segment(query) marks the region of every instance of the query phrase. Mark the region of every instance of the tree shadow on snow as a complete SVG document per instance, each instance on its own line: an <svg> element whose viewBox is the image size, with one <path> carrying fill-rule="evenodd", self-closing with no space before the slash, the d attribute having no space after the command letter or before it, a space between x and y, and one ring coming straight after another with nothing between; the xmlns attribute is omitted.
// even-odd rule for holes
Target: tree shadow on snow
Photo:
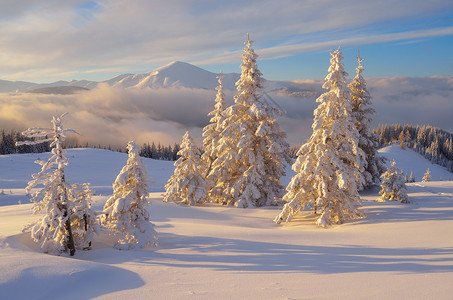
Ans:
<svg viewBox="0 0 453 300"><path fill-rule="evenodd" d="M28 233L8 237L5 241L9 247L15 249L14 259L18 257L17 252L21 251L19 262L13 264L18 274L13 279L0 284L1 299L52 299L56 298L73 299L89 299L114 292L138 288L146 284L138 274L121 268L100 263L80 260L78 255L88 251L77 251L75 257L57 256L38 252Z"/></svg>
<svg viewBox="0 0 453 300"><path fill-rule="evenodd" d="M441 221L451 221L451 219L453 208L453 197L449 195L445 195L441 193L436 193L431 196L412 194L408 195L411 203L402 203L395 201L376 202L373 200L364 200L362 210L367 214L367 218L351 222L351 224L370 224L377 223L400 222L409 222L434 220Z"/></svg>
<svg viewBox="0 0 453 300"><path fill-rule="evenodd" d="M161 245L154 251L137 251L132 255L115 257L115 261L132 259L137 262L152 266L160 266L184 268L204 268L224 271L241 272L274 272L289 273L300 272L326 274L337 273L364 272L385 272L420 273L453 272L453 248L402 248L398 249L390 248L378 248L353 245L330 246L309 246L262 242L214 237L186 236L165 233L160 235Z"/></svg>
<svg viewBox="0 0 453 300"><path fill-rule="evenodd" d="M225 213L219 212L218 210L214 211L207 210L207 208L212 207L222 208L223 210L236 209L236 207L216 205L217 204L208 204L197 206L180 205L173 202L163 202L159 197L157 201L155 197L150 200L154 200L148 208L150 214L150 218L151 222L168 222L173 219L186 218L189 216L192 218L199 220L211 221L228 220L232 217Z"/></svg>

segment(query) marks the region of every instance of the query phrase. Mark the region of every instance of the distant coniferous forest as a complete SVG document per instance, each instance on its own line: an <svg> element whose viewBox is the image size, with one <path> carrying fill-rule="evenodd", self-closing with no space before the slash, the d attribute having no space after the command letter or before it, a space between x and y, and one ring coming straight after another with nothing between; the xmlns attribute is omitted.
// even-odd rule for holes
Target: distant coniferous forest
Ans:
<svg viewBox="0 0 453 300"><path fill-rule="evenodd" d="M25 140L24 139L20 132L13 130L5 131L7 130L1 130L0 141L0 154L30 153L42 153L51 151L50 144L51 143L47 142L35 145L26 145L16 146L16 142ZM176 161L179 157L177 154L180 148L179 144L175 143L173 147L170 145L164 146L159 143L155 144L154 142L150 143L145 143L141 148L140 156L159 160ZM94 145L86 144L82 145L68 139L64 144L64 148L96 148L126 153L126 149L110 146Z"/></svg>
<svg viewBox="0 0 453 300"><path fill-rule="evenodd" d="M446 167L449 171L453 172L453 134L441 129L427 125L419 126L421 125L381 124L373 130L379 137L379 147L383 147L395 143L400 143L400 146L410 148L421 154L434 163ZM35 153L50 152L50 147L49 143L45 143L29 146L30 145L16 146L16 141L23 141L24 137L19 132L12 130L9 131L1 130L0 149L0 154L29 153ZM173 145L164 146L159 143L152 142L142 145L140 156L159 160L176 161L179 157L177 154L180 149L180 145L176 143ZM69 141L63 146L66 148L97 148L120 152L127 152L122 148L116 148L111 146L93 145L87 144L83 145ZM295 158L300 145L291 147L290 152L290 156Z"/></svg>
<svg viewBox="0 0 453 300"><path fill-rule="evenodd" d="M380 124L374 131L379 137L379 146L382 147L395 143L399 143L401 148L408 147L423 155L433 163L446 167L451 172L453 172L453 135L450 133L438 128L427 125L420 126L395 124L387 125Z"/></svg>
<svg viewBox="0 0 453 300"><path fill-rule="evenodd" d="M8 131L2 130L1 131L0 150L0 154L28 153L35 153L50 152L50 143L43 143L36 145L28 145L16 146L16 142L20 141L24 141L26 139L20 134L22 133L12 130Z"/></svg>

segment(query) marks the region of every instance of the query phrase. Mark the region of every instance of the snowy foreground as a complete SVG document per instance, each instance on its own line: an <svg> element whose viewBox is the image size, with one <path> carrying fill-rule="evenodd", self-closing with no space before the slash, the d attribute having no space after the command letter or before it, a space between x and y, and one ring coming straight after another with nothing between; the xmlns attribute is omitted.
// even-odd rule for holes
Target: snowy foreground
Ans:
<svg viewBox="0 0 453 300"><path fill-rule="evenodd" d="M49 154L31 154L0 156L0 299L85 299L90 298L113 299L323 299L451 299L453 292L453 181L447 181L453 176L443 168L432 164L411 150L401 150L395 145L380 150L381 154L396 161L396 166L409 174L412 170L417 182L429 166L434 182L418 182L408 185L409 198L415 203L403 204L392 202L377 203L378 189L361 194L367 218L326 229L315 227L312 215L299 215L289 224L275 225L272 221L280 208L245 209L208 205L201 207L184 207L162 201L163 186L174 171L171 162L145 160L150 175L152 204L149 208L151 219L156 225L160 240L157 248L134 251L120 251L112 248L113 241L105 234L95 239L93 251L77 251L74 257L49 255L38 252L27 234L22 234L21 230L33 217L24 188L31 175L40 169L33 161L38 158L47 159ZM103 150L68 150L67 179L72 183L90 182L97 194L94 198L98 211L112 192L111 184L127 159L127 155Z"/></svg>

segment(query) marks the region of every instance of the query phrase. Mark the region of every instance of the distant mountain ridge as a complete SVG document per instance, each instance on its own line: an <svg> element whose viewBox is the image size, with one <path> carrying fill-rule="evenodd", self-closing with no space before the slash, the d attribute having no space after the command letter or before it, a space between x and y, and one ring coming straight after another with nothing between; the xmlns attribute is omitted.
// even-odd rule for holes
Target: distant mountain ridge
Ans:
<svg viewBox="0 0 453 300"><path fill-rule="evenodd" d="M61 90L71 91L71 87L76 87L88 89L92 89L96 87L100 84L105 84L116 87L144 89L149 88L153 89L177 87L183 87L193 89L201 89L214 90L218 84L217 77L219 74L208 71L188 63L175 61L150 72L139 74L121 74L107 80L99 82L84 80L60 81L44 84L40 84L29 82L0 80L0 93L19 93L30 92L37 89L46 88L46 93L61 94ZM398 77L376 78L367 78L367 82L369 90L373 95L374 87L380 88L387 87L390 82L394 87L402 85L406 86L408 91L406 91L407 97L411 97L414 89L416 90L421 86L427 86L433 89L449 92L453 90L450 82L453 82L453 76L433 76L424 78ZM264 87L264 91L271 94L314 100L325 91L322 87L324 80L297 80L283 81L265 80ZM235 84L240 77L240 73L225 73L223 82L224 90L236 90Z"/></svg>
<svg viewBox="0 0 453 300"><path fill-rule="evenodd" d="M73 87L92 89L101 83L126 88L153 88L182 87L198 89L214 89L218 84L217 78L218 74L210 72L190 64L178 61L174 61L167 65L150 72L141 74L122 74L101 82L82 80L60 81L44 84L40 84L29 82L0 80L0 93L31 92L45 88L47 93L51 92L52 88ZM239 78L241 74L235 73L224 74L224 87L227 89L235 89L235 83Z"/></svg>
<svg viewBox="0 0 453 300"><path fill-rule="evenodd" d="M56 86L54 87L43 87L34 89L27 92L28 93L48 94L69 95L81 92L88 91L90 90L84 87L74 86Z"/></svg>
<svg viewBox="0 0 453 300"><path fill-rule="evenodd" d="M114 87L131 88L137 88L141 89L150 88L154 89L158 88L181 87L196 89L203 89L214 90L218 85L218 73L214 73L185 62L174 61L151 72L140 74L122 74L101 82L83 80L61 81L45 84L38 84L30 82L0 80L0 93L4 93L43 92L47 94L63 94L71 93L71 91L78 92L84 89L92 89L101 84L107 84ZM320 94L319 84L315 81L309 81L311 84L288 81L265 81L265 90L269 92L273 92L290 96L307 97L312 97ZM225 73L223 76L223 85L225 90L235 90L235 84L240 78L240 73ZM69 87L76 87L72 89Z"/></svg>

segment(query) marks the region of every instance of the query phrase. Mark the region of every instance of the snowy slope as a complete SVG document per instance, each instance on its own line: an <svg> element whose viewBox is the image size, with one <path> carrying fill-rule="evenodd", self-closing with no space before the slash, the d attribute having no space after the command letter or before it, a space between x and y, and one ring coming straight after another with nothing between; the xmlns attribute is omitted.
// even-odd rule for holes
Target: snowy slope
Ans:
<svg viewBox="0 0 453 300"><path fill-rule="evenodd" d="M118 174L127 161L127 154L99 149L72 149L67 151L66 156L70 159L70 164L65 170L67 179L71 184L89 182L93 190L99 195L107 195L112 193L112 184ZM36 173L40 170L40 166L33 161L38 160L47 160L50 156L49 152L39 154L24 154L0 155L0 167L2 171L0 175L0 192L3 190L4 195L0 195L0 206L7 204L16 204L20 197L16 196L16 190L19 194L26 186L28 181L31 180L31 174ZM149 177L149 183L151 191L156 192L163 192L165 183L173 172L173 162L145 159L145 164L150 172Z"/></svg>
<svg viewBox="0 0 453 300"><path fill-rule="evenodd" d="M37 158L46 159L48 154L26 154L20 155L0 156L0 186L6 193L0 195L0 293L2 299L242 299L451 299L453 274L453 182L443 181L409 184L409 196L415 203L407 205L393 202L376 203L377 190L364 193L362 197L368 218L327 229L314 227L312 215L300 215L291 223L278 226L271 221L280 208L242 209L212 205L197 207L185 207L163 202L161 196L162 186L171 175L173 168L172 162L145 160L152 183L150 214L159 234L160 244L157 248L134 251L120 251L112 249L113 241L104 234L96 239L91 251L78 251L74 257L46 255L38 252L27 234L21 234L22 227L35 217L30 214L31 204L14 205L3 203L9 196L26 203L27 197L22 190L32 173L39 169L32 161ZM103 150L80 149L67 151L71 163L66 172L69 182L91 182L98 192L94 198L98 211L111 192L111 184L127 159L127 155ZM425 159L415 155L411 160L411 165L424 167ZM398 150L390 148L386 153L392 154ZM405 165L397 160L397 165Z"/></svg>
<svg viewBox="0 0 453 300"><path fill-rule="evenodd" d="M403 170L405 174L409 176L412 171L415 181L421 181L425 172L429 168L433 181L448 180L450 181L453 180L453 173L450 172L445 168L439 165L432 163L421 155L411 149L401 149L398 144L394 144L378 150L380 154L388 159L387 164L389 165L394 159L396 163L396 167Z"/></svg>

